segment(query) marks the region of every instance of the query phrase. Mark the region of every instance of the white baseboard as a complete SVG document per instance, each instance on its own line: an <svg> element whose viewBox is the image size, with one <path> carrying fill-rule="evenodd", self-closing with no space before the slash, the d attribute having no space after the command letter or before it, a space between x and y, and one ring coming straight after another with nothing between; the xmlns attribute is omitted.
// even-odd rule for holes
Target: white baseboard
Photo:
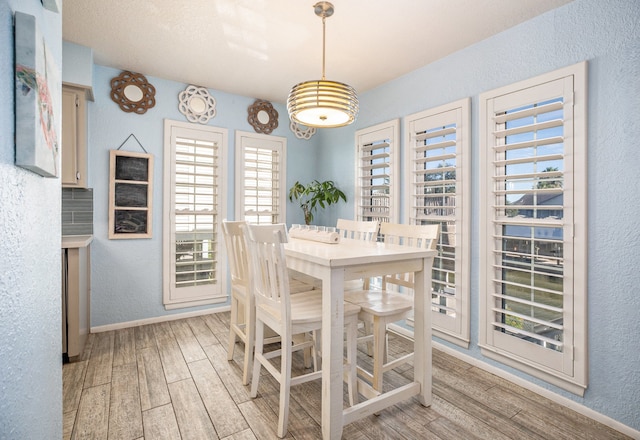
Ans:
<svg viewBox="0 0 640 440"><path fill-rule="evenodd" d="M230 311L230 306L225 306L221 307L217 307L209 309L162 316L158 317L150 318L139 320L117 323L100 326L91 327L91 333L95 333L140 326L150 324L169 321L210 314Z"/></svg>
<svg viewBox="0 0 640 440"><path fill-rule="evenodd" d="M561 405L566 407L635 439L640 439L640 431L634 429L618 421L600 413L579 403L530 382L522 378L486 363L483 361L466 354L458 351L438 342L433 341L433 347L443 352L488 372L505 379Z"/></svg>

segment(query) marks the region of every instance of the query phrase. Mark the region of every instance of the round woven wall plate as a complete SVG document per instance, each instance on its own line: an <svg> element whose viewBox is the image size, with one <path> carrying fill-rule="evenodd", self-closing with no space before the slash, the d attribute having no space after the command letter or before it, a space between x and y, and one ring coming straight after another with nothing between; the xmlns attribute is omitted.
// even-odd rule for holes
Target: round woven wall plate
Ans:
<svg viewBox="0 0 640 440"><path fill-rule="evenodd" d="M278 127L278 112L275 110L270 102L262 100L256 100L248 109L248 121L257 133L270 134L274 129Z"/></svg>
<svg viewBox="0 0 640 440"><path fill-rule="evenodd" d="M179 94L179 111L191 122L205 124L216 115L216 101L206 88L193 85L189 85L186 89Z"/></svg>
<svg viewBox="0 0 640 440"><path fill-rule="evenodd" d="M143 114L149 109L155 107L155 88L149 83L144 75L128 71L124 71L119 75L111 80L111 99L118 104L122 111L129 113Z"/></svg>

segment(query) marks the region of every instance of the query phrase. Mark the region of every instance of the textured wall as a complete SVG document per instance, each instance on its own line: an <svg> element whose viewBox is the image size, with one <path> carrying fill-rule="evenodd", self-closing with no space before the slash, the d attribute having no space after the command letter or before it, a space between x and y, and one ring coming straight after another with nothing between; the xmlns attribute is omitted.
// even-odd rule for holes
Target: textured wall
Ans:
<svg viewBox="0 0 640 440"><path fill-rule="evenodd" d="M186 88L186 84L147 76L148 81L156 88L156 106L142 115L123 112L110 98L110 81L121 71L101 66L94 66L94 102L89 102L89 186L94 188L94 240L91 246L92 257L91 326L96 326L133 321L207 308L203 307L165 311L162 302L162 218L163 196L163 126L165 118L186 122L186 118L178 111L178 94ZM132 132L147 151L154 155L153 239L108 240L108 214L109 150L118 148ZM255 99L210 90L216 101L216 116L207 124L229 129L229 150L226 191L229 198L226 217L232 219L234 215L234 156L235 130L255 132L247 120L247 109ZM271 134L287 137L287 153L290 160L287 175L288 188L298 179L306 180L313 169L318 135L308 140L297 139L289 128L286 110L283 105L273 104L279 114L279 125ZM287 218L289 223L302 223L302 212L295 205L288 205ZM121 149L125 150L143 152L132 137Z"/></svg>
<svg viewBox="0 0 640 440"><path fill-rule="evenodd" d="M61 67L61 16L43 9L40 0L1 0L0 5L0 230L3 236L0 245L0 367L0 439L47 439L60 438L62 434L62 411L60 253L60 180L43 178L33 173L14 166L14 118L13 11L17 10L34 16L58 67ZM52 97L55 106L56 122L60 133L60 95Z"/></svg>
<svg viewBox="0 0 640 440"><path fill-rule="evenodd" d="M637 220L640 216L640 205L635 202L640 191L638 139L640 135L640 3L636 0L576 0L570 4L540 16L361 95L361 112L353 127L323 133L322 177L335 179L344 184L353 182L354 158L343 153L352 149L355 130L430 108L468 96L472 96L472 197L471 348L467 353L484 361L478 347L478 158L478 95L483 92L588 59L588 266L589 386L583 399L494 362L490 363L571 399L640 431L640 345L637 340L640 333L640 258ZM353 206L340 208L335 215L352 216Z"/></svg>

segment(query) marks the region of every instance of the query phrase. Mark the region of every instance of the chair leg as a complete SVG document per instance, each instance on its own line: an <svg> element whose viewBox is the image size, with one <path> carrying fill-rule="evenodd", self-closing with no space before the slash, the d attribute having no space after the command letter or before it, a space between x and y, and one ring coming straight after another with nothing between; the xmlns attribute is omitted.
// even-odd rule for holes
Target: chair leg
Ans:
<svg viewBox="0 0 640 440"><path fill-rule="evenodd" d="M385 342L386 324L378 317L374 317L373 322L373 337L374 352L373 361L373 375L372 386L377 392L382 392L383 374L383 368L385 353Z"/></svg>
<svg viewBox="0 0 640 440"><path fill-rule="evenodd" d="M250 397L254 399L257 395L257 393L260 376L261 363L257 356L263 354L264 342L264 323L261 321L256 321L255 330L255 354L253 360L253 368L251 386Z"/></svg>
<svg viewBox="0 0 640 440"><path fill-rule="evenodd" d="M348 370L347 375L348 375L347 380L349 399L349 405L353 406L359 402L357 382L357 348L358 326L358 321L355 317L349 320L346 330L347 334L346 342Z"/></svg>
<svg viewBox="0 0 640 440"><path fill-rule="evenodd" d="M233 359L234 352L237 336L235 330L238 324L238 301L232 294L231 303L230 323L229 330L229 336L227 354L227 360L230 361Z"/></svg>
<svg viewBox="0 0 640 440"><path fill-rule="evenodd" d="M245 340L246 338L245 346L243 370L243 377L242 381L243 385L249 384L251 377L251 369L253 360L255 340L255 323L256 319L255 314L255 305L249 301L245 307Z"/></svg>
<svg viewBox="0 0 640 440"><path fill-rule="evenodd" d="M367 319L363 321L364 325L365 335L371 335L373 330L372 329L372 322ZM367 352L368 356L372 357L374 353L373 344L369 339L366 343L367 345Z"/></svg>
<svg viewBox="0 0 640 440"><path fill-rule="evenodd" d="M281 350L280 383L279 413L278 420L277 436L282 439L287 433L290 394L292 361L292 342L289 335L283 335L282 339Z"/></svg>

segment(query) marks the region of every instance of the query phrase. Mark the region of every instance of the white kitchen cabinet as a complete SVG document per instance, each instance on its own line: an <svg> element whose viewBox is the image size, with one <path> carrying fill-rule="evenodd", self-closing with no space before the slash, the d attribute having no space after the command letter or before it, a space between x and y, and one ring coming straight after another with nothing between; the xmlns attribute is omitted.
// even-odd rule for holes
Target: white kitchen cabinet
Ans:
<svg viewBox="0 0 640 440"><path fill-rule="evenodd" d="M62 326L63 354L67 355L70 360L77 360L81 355L87 338L90 332L90 246L91 236L71 236L62 238Z"/></svg>
<svg viewBox="0 0 640 440"><path fill-rule="evenodd" d="M61 179L63 187L87 188L87 124L86 89L63 84L62 93L62 145L61 152L62 166Z"/></svg>

